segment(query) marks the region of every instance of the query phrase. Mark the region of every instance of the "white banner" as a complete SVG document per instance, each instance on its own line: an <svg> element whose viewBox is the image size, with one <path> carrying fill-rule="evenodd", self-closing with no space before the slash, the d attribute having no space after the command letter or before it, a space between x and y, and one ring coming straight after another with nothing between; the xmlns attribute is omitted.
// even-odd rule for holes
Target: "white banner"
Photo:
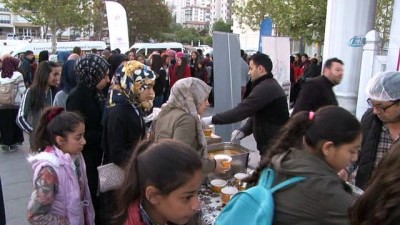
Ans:
<svg viewBox="0 0 400 225"><path fill-rule="evenodd" d="M118 48L121 50L121 53L124 53L129 50L129 42L128 29L126 12L123 6L117 2L111 1L105 1L106 6L108 23L109 33L110 46L111 50Z"/></svg>
<svg viewBox="0 0 400 225"><path fill-rule="evenodd" d="M289 37L267 37L263 36L262 39L262 53L269 55L271 59L273 64L273 68L272 72L276 80L282 85L285 83L290 82L290 41Z"/></svg>

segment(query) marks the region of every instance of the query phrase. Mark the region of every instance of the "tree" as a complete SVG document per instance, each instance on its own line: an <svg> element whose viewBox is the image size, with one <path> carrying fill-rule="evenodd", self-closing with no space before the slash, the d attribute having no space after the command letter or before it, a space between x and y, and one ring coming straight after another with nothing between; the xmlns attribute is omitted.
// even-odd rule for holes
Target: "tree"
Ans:
<svg viewBox="0 0 400 225"><path fill-rule="evenodd" d="M379 33L382 39L381 40L381 49L383 50L385 46L388 43L389 39L390 30L393 11L393 7L394 1L392 0L378 0L377 3L377 14L376 19L375 28Z"/></svg>
<svg viewBox="0 0 400 225"><path fill-rule="evenodd" d="M298 40L301 39L308 43L316 43L320 46L324 40L326 18L327 0L321 0L248 0L247 2L239 1L235 1L233 7L234 14L238 20L240 25L246 25L254 30L258 30L261 22L266 17L270 17L273 21L275 27L275 31L278 36L286 35ZM382 38L382 48L388 40L393 9L393 0L378 0L376 22L375 27L379 32Z"/></svg>
<svg viewBox="0 0 400 225"><path fill-rule="evenodd" d="M5 6L15 13L25 18L34 24L51 28L52 53L56 52L56 44L57 32L71 27L82 28L89 23L89 19L92 13L92 2L85 0L4 0Z"/></svg>
<svg viewBox="0 0 400 225"><path fill-rule="evenodd" d="M90 20L90 22L93 26L94 36L95 36L97 40L101 40L103 33L103 28L107 26L107 22L105 16L106 10L105 5L103 0L93 0L93 7L94 11L93 15Z"/></svg>
<svg viewBox="0 0 400 225"><path fill-rule="evenodd" d="M226 23L221 19L220 19L214 23L212 29L213 31L217 31L226 32L232 33L232 28L231 30L232 23Z"/></svg>
<svg viewBox="0 0 400 225"><path fill-rule="evenodd" d="M167 6L160 0L120 0L119 2L123 5L127 13L129 33L130 42L134 43L137 41L148 41L152 39L157 40L163 37L163 33L168 31L171 19L171 14Z"/></svg>
<svg viewBox="0 0 400 225"><path fill-rule="evenodd" d="M326 16L327 0L260 0L249 0L245 3L240 1L236 1L233 6L234 14L239 20L239 24L243 25L244 24L255 30L259 29L260 24L265 17L270 17L273 21L275 27L275 31L278 36L286 35L298 40L302 39L309 44L313 42L321 44L323 43L324 37Z"/></svg>
<svg viewBox="0 0 400 225"><path fill-rule="evenodd" d="M195 44L199 39L200 41L200 36L198 32L195 28L182 28L182 29L176 32L177 41L183 43L189 44L193 41Z"/></svg>

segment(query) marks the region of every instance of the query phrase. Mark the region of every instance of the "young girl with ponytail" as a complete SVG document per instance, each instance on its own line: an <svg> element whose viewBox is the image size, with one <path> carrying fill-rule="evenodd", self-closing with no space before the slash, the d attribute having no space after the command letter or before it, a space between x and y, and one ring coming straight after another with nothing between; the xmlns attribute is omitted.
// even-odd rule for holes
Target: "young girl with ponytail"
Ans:
<svg viewBox="0 0 400 225"><path fill-rule="evenodd" d="M77 114L72 112L67 112L61 107L51 107L44 111L34 132L32 151L38 154L29 157L28 160L32 165L34 190L28 205L28 220L30 224L85 225L94 225L94 212L87 180L85 163L81 153L86 141L84 137L85 127L83 118Z"/></svg>
<svg viewBox="0 0 400 225"><path fill-rule="evenodd" d="M303 111L293 116L281 130L276 139L262 159L258 168L250 179L250 183L257 182L262 171L266 168L272 168L276 174L273 186L297 175L306 179L274 193L275 212L274 213L273 224L323 224L338 225L349 224L348 211L354 201L350 187L338 176L338 172L343 169L351 162L357 160L358 152L361 142L361 127L359 121L349 112L342 108L335 106L329 106L319 109L316 113Z"/></svg>

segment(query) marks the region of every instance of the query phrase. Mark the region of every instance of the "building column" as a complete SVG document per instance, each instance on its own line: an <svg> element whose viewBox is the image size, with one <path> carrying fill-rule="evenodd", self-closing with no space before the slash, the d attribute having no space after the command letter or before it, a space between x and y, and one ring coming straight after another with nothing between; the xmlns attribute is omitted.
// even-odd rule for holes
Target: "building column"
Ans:
<svg viewBox="0 0 400 225"><path fill-rule="evenodd" d="M387 64L386 70L396 70L398 69L400 72L400 68L398 68L399 59L400 55L400 4L400 0L395 0L394 3L393 8L393 12L391 24L390 37L388 53Z"/></svg>
<svg viewBox="0 0 400 225"><path fill-rule="evenodd" d="M345 66L344 76L341 83L334 88L339 104L339 106L343 107L353 113L356 111L357 98L360 75L362 55L363 50L362 46L356 47L352 47L348 44L352 38L356 36L363 36L374 27L376 12L377 0L372 0L368 1L362 0L354 0L350 1L344 0L328 0L325 34L325 38L323 56L324 61L335 56L344 62Z"/></svg>
<svg viewBox="0 0 400 225"><path fill-rule="evenodd" d="M362 61L361 68L361 72L362 76L360 76L358 95L356 115L358 119L362 120L361 119L364 113L369 107L367 103L367 97L365 93L365 88L370 80L374 75L374 68L376 63L376 57L378 54L380 49L379 46L381 39L378 32L373 30L366 34L366 43L363 49Z"/></svg>

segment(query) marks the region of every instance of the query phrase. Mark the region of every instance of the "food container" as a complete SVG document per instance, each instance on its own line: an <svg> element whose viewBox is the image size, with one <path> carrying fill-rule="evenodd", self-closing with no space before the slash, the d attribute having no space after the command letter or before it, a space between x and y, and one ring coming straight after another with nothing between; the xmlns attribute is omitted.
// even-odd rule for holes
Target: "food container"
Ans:
<svg viewBox="0 0 400 225"><path fill-rule="evenodd" d="M235 174L241 172L246 173L249 159L250 150L238 144L236 144L228 142L221 142L223 143L212 144L207 146L208 153L208 157L213 159L215 155L220 154L224 154L228 155L232 157L231 168L232 169L225 174L219 174L215 173L211 174L212 177L227 178L231 178Z"/></svg>
<svg viewBox="0 0 400 225"><path fill-rule="evenodd" d="M236 195L234 194L238 193L238 189L236 187L228 186L221 189L221 198L224 205L225 205L229 202L233 195Z"/></svg>
<svg viewBox="0 0 400 225"><path fill-rule="evenodd" d="M217 192L215 193L220 193L222 188L226 186L227 184L228 183L224 180L218 179L213 179L215 180L211 180L211 183L210 181L212 191Z"/></svg>

